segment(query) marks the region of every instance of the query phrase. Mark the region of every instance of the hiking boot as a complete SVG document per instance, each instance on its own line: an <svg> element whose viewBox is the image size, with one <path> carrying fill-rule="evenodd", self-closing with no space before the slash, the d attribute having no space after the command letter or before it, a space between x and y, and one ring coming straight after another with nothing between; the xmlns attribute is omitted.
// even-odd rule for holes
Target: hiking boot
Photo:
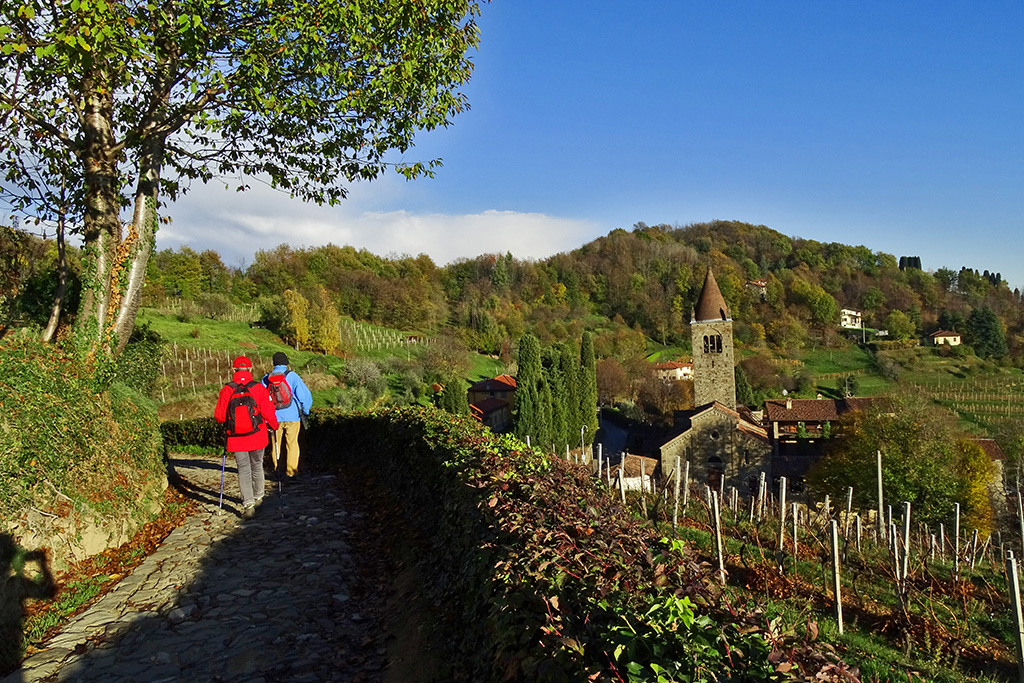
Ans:
<svg viewBox="0 0 1024 683"><path fill-rule="evenodd" d="M250 519L254 517L255 513L255 506L254 502L249 504L245 505L242 511L242 518L246 519Z"/></svg>
<svg viewBox="0 0 1024 683"><path fill-rule="evenodd" d="M254 503L257 507L261 505L264 499L263 495L260 497L256 498Z"/></svg>

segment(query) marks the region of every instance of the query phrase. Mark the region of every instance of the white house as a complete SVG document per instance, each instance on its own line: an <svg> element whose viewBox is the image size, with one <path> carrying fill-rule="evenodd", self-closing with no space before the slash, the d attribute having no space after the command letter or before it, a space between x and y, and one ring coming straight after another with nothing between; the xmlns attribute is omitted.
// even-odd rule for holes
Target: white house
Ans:
<svg viewBox="0 0 1024 683"><path fill-rule="evenodd" d="M862 315L859 311L843 308L840 312L841 319L840 323L843 328L862 328Z"/></svg>
<svg viewBox="0 0 1024 683"><path fill-rule="evenodd" d="M928 336L933 340L933 344L937 346L945 344L951 346L956 346L961 344L961 335L955 332L943 330L939 330Z"/></svg>
<svg viewBox="0 0 1024 683"><path fill-rule="evenodd" d="M693 367L692 363L683 363L675 361L670 361L654 365L655 374L660 379L668 381L693 380Z"/></svg>

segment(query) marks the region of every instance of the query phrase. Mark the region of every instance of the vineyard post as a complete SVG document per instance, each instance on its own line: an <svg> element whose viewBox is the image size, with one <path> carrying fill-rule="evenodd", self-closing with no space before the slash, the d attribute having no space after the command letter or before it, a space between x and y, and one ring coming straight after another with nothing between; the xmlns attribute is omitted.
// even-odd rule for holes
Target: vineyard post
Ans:
<svg viewBox="0 0 1024 683"><path fill-rule="evenodd" d="M793 502L792 505L793 545L794 567L798 556L798 530L799 510L798 503Z"/></svg>
<svg viewBox="0 0 1024 683"><path fill-rule="evenodd" d="M682 505L684 518L687 512L690 484L690 464L688 460L684 465L683 492L683 500Z"/></svg>
<svg viewBox="0 0 1024 683"><path fill-rule="evenodd" d="M940 523L939 534L939 550L940 560L944 562L945 560L945 547L946 541L944 529L944 523Z"/></svg>
<svg viewBox="0 0 1024 683"><path fill-rule="evenodd" d="M960 504L955 502L954 540L954 579L959 581L960 547L960 535L959 531L960 527Z"/></svg>
<svg viewBox="0 0 1024 683"><path fill-rule="evenodd" d="M844 538L849 537L849 529L851 521L852 501L854 488L850 485L847 492L846 515L844 522Z"/></svg>
<svg viewBox="0 0 1024 683"><path fill-rule="evenodd" d="M783 475L780 479L779 515L780 513L779 528L779 535L777 548L780 550L784 549L786 507L787 479Z"/></svg>
<svg viewBox="0 0 1024 683"><path fill-rule="evenodd" d="M974 570L978 554L978 543L979 533L976 527L973 531L973 534L971 546L971 570Z"/></svg>
<svg viewBox="0 0 1024 683"><path fill-rule="evenodd" d="M765 471L760 472L757 501L757 518L759 522L763 519L765 499Z"/></svg>
<svg viewBox="0 0 1024 683"><path fill-rule="evenodd" d="M1018 518L1020 533L1021 547L1021 551L1024 555L1024 505L1022 505L1022 494L1018 489L1017 496Z"/></svg>
<svg viewBox="0 0 1024 683"><path fill-rule="evenodd" d="M1008 582L1008 591L1015 624L1015 642L1018 665L1018 681L1024 683L1024 619L1022 613L1017 562L1011 550L1007 554L1006 570Z"/></svg>
<svg viewBox="0 0 1024 683"><path fill-rule="evenodd" d="M725 585L726 578L724 564L724 557L719 505L717 492L712 492L711 497L712 511L713 515L717 554L718 567L721 584Z"/></svg>
<svg viewBox="0 0 1024 683"><path fill-rule="evenodd" d="M931 534L931 538L930 551L929 555L930 561L934 562L935 556L936 537L935 534Z"/></svg>
<svg viewBox="0 0 1024 683"><path fill-rule="evenodd" d="M905 500L904 505L903 536L904 540L903 555L903 562L902 571L903 583L906 584L908 575L909 566L910 544L910 529L911 503ZM904 584L904 591L906 587Z"/></svg>
<svg viewBox="0 0 1024 683"><path fill-rule="evenodd" d="M876 542L880 543L885 540L884 525L883 486L882 471L882 457L879 449L876 456L877 478L877 520L876 529L877 537Z"/></svg>
<svg viewBox="0 0 1024 683"><path fill-rule="evenodd" d="M641 500L644 516L645 517L647 516L646 501L646 492L647 484L645 466L644 460L641 457L640 462L640 467L641 471L640 476L640 480Z"/></svg>
<svg viewBox="0 0 1024 683"><path fill-rule="evenodd" d="M839 541L838 525L836 520L830 520L830 527L833 573L833 587L835 599L835 610L838 629L840 635L844 634L841 589Z"/></svg>
<svg viewBox="0 0 1024 683"><path fill-rule="evenodd" d="M830 496L827 494L825 494L822 511L824 518L822 522L822 530L827 529L830 518L831 520L830 509Z"/></svg>
<svg viewBox="0 0 1024 683"><path fill-rule="evenodd" d="M625 459L623 458L620 464L618 476L619 476L619 484L621 500L624 505L626 501L625 487L624 476L624 463Z"/></svg>
<svg viewBox="0 0 1024 683"><path fill-rule="evenodd" d="M526 437L526 444L529 449L531 446L530 437L528 434Z"/></svg>
<svg viewBox="0 0 1024 683"><path fill-rule="evenodd" d="M857 552L860 553L861 551L861 547L862 527L860 515L858 512L855 517L856 546Z"/></svg>
<svg viewBox="0 0 1024 683"><path fill-rule="evenodd" d="M603 471L602 445L598 443L597 462L597 467L598 479Z"/></svg>
<svg viewBox="0 0 1024 683"><path fill-rule="evenodd" d="M673 522L673 530L677 529L678 525L679 500L680 494L680 459L677 457L675 464L674 501Z"/></svg>

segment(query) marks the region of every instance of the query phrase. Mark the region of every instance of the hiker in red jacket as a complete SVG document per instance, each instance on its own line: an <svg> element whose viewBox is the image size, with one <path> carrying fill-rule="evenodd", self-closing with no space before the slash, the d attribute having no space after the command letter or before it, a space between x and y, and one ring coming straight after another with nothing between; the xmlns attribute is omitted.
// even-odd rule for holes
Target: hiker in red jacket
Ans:
<svg viewBox="0 0 1024 683"><path fill-rule="evenodd" d="M227 451L234 454L243 504L242 516L247 519L254 515L256 506L262 502L265 490L265 481L263 467L264 451L269 442L267 428L275 430L279 427L275 409L266 388L252 377L252 363L246 356L239 356L233 363L233 379L221 389L215 411L215 419L227 427Z"/></svg>

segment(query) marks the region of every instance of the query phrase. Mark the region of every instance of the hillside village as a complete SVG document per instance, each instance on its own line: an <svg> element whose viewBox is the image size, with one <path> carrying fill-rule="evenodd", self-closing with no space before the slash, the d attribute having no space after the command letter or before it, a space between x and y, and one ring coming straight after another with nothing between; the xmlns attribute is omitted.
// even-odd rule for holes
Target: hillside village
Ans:
<svg viewBox="0 0 1024 683"><path fill-rule="evenodd" d="M623 464L625 474L635 481L642 471L663 487L685 462L692 482L724 492L726 483L748 497L756 495L759 479L765 476L777 493L780 477L788 480L791 493L803 492L807 473L823 456L825 443L844 416L879 404L881 399L848 395L837 398L798 398L790 397L767 399L760 406L747 406L737 401L732 316L709 266L690 319L693 355L691 362L670 361L653 364L654 372L660 382L693 382L693 408L675 411L672 425L658 430L608 414L605 431L599 432L595 443L609 463ZM467 391L472 416L497 432L514 430L516 378L504 374L474 383ZM996 441L990 438L974 438L993 465L988 485L994 510L998 513L1006 512L1003 472L1006 457ZM842 308L839 326L845 330L863 331L861 312ZM941 329L928 335L929 344L955 346L961 344L961 335ZM886 330L871 330L874 336L887 336ZM634 484L654 489L658 484ZM761 287L763 279L749 284ZM618 432L609 438L608 431Z"/></svg>

